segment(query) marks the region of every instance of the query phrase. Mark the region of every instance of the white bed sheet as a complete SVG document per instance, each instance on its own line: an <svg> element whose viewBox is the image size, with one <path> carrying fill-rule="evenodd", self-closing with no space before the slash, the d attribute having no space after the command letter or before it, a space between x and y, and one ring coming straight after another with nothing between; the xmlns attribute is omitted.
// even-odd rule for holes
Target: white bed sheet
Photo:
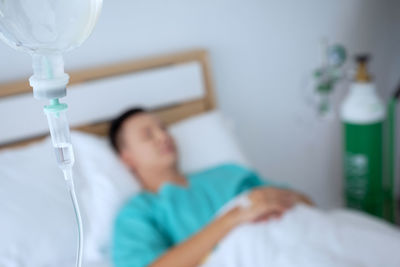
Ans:
<svg viewBox="0 0 400 267"><path fill-rule="evenodd" d="M319 210L308 206L300 205L285 214L282 218L254 224L249 223L238 227L228 234L219 244L217 248L202 267L294 267L400 267L400 229L373 217L359 212L342 209L328 212ZM230 203L221 213L242 202L244 198L240 197Z"/></svg>

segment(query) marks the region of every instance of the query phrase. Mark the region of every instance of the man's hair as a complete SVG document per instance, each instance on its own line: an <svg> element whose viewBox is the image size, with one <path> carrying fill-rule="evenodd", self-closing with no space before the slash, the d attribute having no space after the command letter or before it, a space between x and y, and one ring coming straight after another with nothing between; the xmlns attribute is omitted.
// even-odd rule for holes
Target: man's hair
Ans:
<svg viewBox="0 0 400 267"><path fill-rule="evenodd" d="M112 119L111 124L109 130L109 139L112 146L114 150L118 153L119 153L121 148L120 146L121 144L120 139L120 134L123 124L127 119L142 113L147 112L147 110L141 107L136 107L128 110L124 112L117 117L113 120Z"/></svg>

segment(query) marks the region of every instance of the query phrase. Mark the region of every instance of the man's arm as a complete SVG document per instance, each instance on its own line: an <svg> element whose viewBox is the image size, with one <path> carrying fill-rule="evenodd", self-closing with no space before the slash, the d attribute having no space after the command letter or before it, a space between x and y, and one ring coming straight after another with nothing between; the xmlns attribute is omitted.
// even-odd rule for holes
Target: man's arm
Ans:
<svg viewBox="0 0 400 267"><path fill-rule="evenodd" d="M202 230L184 242L174 247L167 252L153 263L149 267L162 267L166 266L183 267L194 267L199 265L207 254L211 252L215 245L228 233L236 226L236 223L232 212L228 212L211 223Z"/></svg>

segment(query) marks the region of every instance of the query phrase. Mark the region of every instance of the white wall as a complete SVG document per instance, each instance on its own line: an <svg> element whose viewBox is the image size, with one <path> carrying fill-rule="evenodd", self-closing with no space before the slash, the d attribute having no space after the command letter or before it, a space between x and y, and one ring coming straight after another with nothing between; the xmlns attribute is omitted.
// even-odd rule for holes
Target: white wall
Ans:
<svg viewBox="0 0 400 267"><path fill-rule="evenodd" d="M391 42L391 34L397 33L392 25L398 13L393 9L399 7L395 0L305 0L301 1L291 0L268 1L264 0L205 0L201 1L165 0L115 0L105 1L102 15L93 35L82 47L67 55L66 64L68 69L80 68L105 63L195 47L206 47L211 53L213 72L220 109L234 119L238 126L238 137L246 153L259 171L266 177L286 182L312 195L317 203L325 207L338 206L341 202L341 157L340 128L337 120L320 122L316 120L301 96L303 80L318 63L319 53L319 43L322 37L345 44L351 53L367 51L374 54L372 69L383 94L389 90L389 73L395 65L392 54L397 47ZM31 72L29 57L18 53L0 44L0 82L29 76ZM343 88L334 95L337 100L343 98Z"/></svg>

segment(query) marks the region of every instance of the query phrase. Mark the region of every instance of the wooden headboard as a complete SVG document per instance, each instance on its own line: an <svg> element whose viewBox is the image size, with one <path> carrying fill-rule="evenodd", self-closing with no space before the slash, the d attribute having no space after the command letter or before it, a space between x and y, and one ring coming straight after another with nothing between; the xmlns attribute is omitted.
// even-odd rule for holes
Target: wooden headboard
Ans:
<svg viewBox="0 0 400 267"><path fill-rule="evenodd" d="M204 88L204 94L199 98L181 102L169 104L164 106L148 107L161 118L167 125L189 117L195 115L211 110L215 108L215 102L213 85L207 51L200 49L188 51L165 55L157 56L114 64L69 72L70 78L69 89L74 90L74 85L81 85L110 78L126 75L132 73L148 72L153 70L192 62L196 62L201 66L201 70ZM4 84L0 84L0 101L3 99L11 99L23 95L32 94L32 90L28 83L28 78L22 80ZM72 129L83 131L89 133L103 136L107 134L110 117L103 120L99 120L81 125L75 125ZM28 137L21 140L14 140L11 142L0 144L0 149L21 146L34 142L41 139L48 134L43 133L42 134ZM36 101L32 96L32 101ZM116 105L119 103L109 103ZM35 125L30 126L35 128ZM0 118L0 125L2 124Z"/></svg>

